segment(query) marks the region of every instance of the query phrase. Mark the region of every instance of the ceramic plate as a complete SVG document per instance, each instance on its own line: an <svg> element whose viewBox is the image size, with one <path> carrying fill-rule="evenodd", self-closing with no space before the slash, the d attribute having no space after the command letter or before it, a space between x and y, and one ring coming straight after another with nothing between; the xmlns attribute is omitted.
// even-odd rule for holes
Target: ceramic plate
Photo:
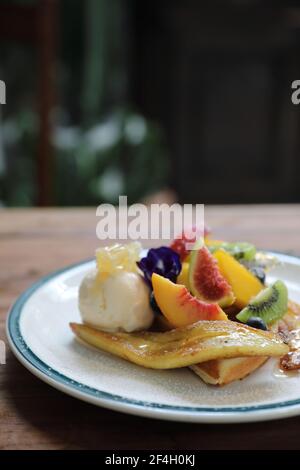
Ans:
<svg viewBox="0 0 300 470"><path fill-rule="evenodd" d="M56 388L79 399L104 407L132 414L163 419L191 422L217 422L222 423L260 421L287 417L300 414L300 373L289 377L279 373L275 360L269 360L265 365L245 379L228 385L222 388L217 388L207 385L188 369L161 371L145 369L103 352L91 348L82 344L75 339L68 325L72 321L81 321L77 305L78 287L83 277L94 265L94 261L87 261L51 274L38 282L21 295L10 311L7 322L7 336L13 352L24 366L41 379ZM281 262L270 274L268 282L278 279L284 280L288 286L290 298L300 302L300 259L282 254L276 254Z"/></svg>

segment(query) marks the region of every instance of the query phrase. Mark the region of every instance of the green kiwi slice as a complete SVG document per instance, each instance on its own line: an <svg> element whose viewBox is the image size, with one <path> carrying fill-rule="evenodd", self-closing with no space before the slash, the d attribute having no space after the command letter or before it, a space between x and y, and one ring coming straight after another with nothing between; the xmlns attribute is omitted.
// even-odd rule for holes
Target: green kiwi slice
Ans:
<svg viewBox="0 0 300 470"><path fill-rule="evenodd" d="M288 305L288 293L286 285L282 281L278 280L272 284L258 294L236 317L240 322L246 323L250 317L260 317L266 324L270 324L281 318L286 313Z"/></svg>
<svg viewBox="0 0 300 470"><path fill-rule="evenodd" d="M212 242L209 246L209 250L213 253L217 250L221 248L228 252L238 260L250 261L254 259L256 254L256 249L254 245L250 243L246 242L235 242L231 243L227 242L213 244Z"/></svg>

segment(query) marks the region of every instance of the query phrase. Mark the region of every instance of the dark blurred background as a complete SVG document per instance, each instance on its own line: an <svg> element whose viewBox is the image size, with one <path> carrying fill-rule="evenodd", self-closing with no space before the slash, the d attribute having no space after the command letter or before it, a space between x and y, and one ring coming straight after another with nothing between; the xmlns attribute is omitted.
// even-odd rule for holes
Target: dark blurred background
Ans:
<svg viewBox="0 0 300 470"><path fill-rule="evenodd" d="M299 109L291 103L291 82L300 78L300 7L270 7L259 1L233 1L163 0L0 0L0 79L6 82L6 104L0 106L0 203L5 206L56 205L94 205L103 202L117 203L119 194L127 194L129 202L158 200L200 203L237 203L300 202Z"/></svg>

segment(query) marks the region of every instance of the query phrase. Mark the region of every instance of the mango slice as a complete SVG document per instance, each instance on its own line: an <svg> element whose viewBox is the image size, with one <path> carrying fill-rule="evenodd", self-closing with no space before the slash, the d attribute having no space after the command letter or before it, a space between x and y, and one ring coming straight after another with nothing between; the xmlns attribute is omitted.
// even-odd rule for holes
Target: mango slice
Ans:
<svg viewBox="0 0 300 470"><path fill-rule="evenodd" d="M93 346L144 367L156 369L169 369L183 367L219 358L249 356L282 356L290 350L277 335L268 331L256 330L246 325L228 321L200 321L189 326L161 333L148 332L134 333L111 333L98 330L86 325L71 322L70 326L76 336Z"/></svg>
<svg viewBox="0 0 300 470"><path fill-rule="evenodd" d="M220 249L215 252L214 256L217 260L220 271L224 277L232 287L234 294L236 298L235 303L239 308L243 308L250 302L251 298L257 295L264 287L258 279L231 255L223 250Z"/></svg>

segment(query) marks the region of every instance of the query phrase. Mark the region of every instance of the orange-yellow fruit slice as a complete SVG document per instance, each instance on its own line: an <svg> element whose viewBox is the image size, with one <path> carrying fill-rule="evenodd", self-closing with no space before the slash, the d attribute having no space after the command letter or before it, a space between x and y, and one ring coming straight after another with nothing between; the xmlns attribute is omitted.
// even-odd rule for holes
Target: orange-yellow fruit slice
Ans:
<svg viewBox="0 0 300 470"><path fill-rule="evenodd" d="M155 299L160 309L171 325L178 327L185 326L201 320L227 320L227 317L225 313L216 303L207 303L202 301L191 295L187 288L183 285L173 283L169 280L155 273L152 276L152 282Z"/></svg>
<svg viewBox="0 0 300 470"><path fill-rule="evenodd" d="M259 293L264 287L261 283L255 276L233 257L228 253L221 249L215 252L213 256L216 258L221 273L231 286L236 298L235 303L239 308L244 308L249 303L251 299Z"/></svg>

